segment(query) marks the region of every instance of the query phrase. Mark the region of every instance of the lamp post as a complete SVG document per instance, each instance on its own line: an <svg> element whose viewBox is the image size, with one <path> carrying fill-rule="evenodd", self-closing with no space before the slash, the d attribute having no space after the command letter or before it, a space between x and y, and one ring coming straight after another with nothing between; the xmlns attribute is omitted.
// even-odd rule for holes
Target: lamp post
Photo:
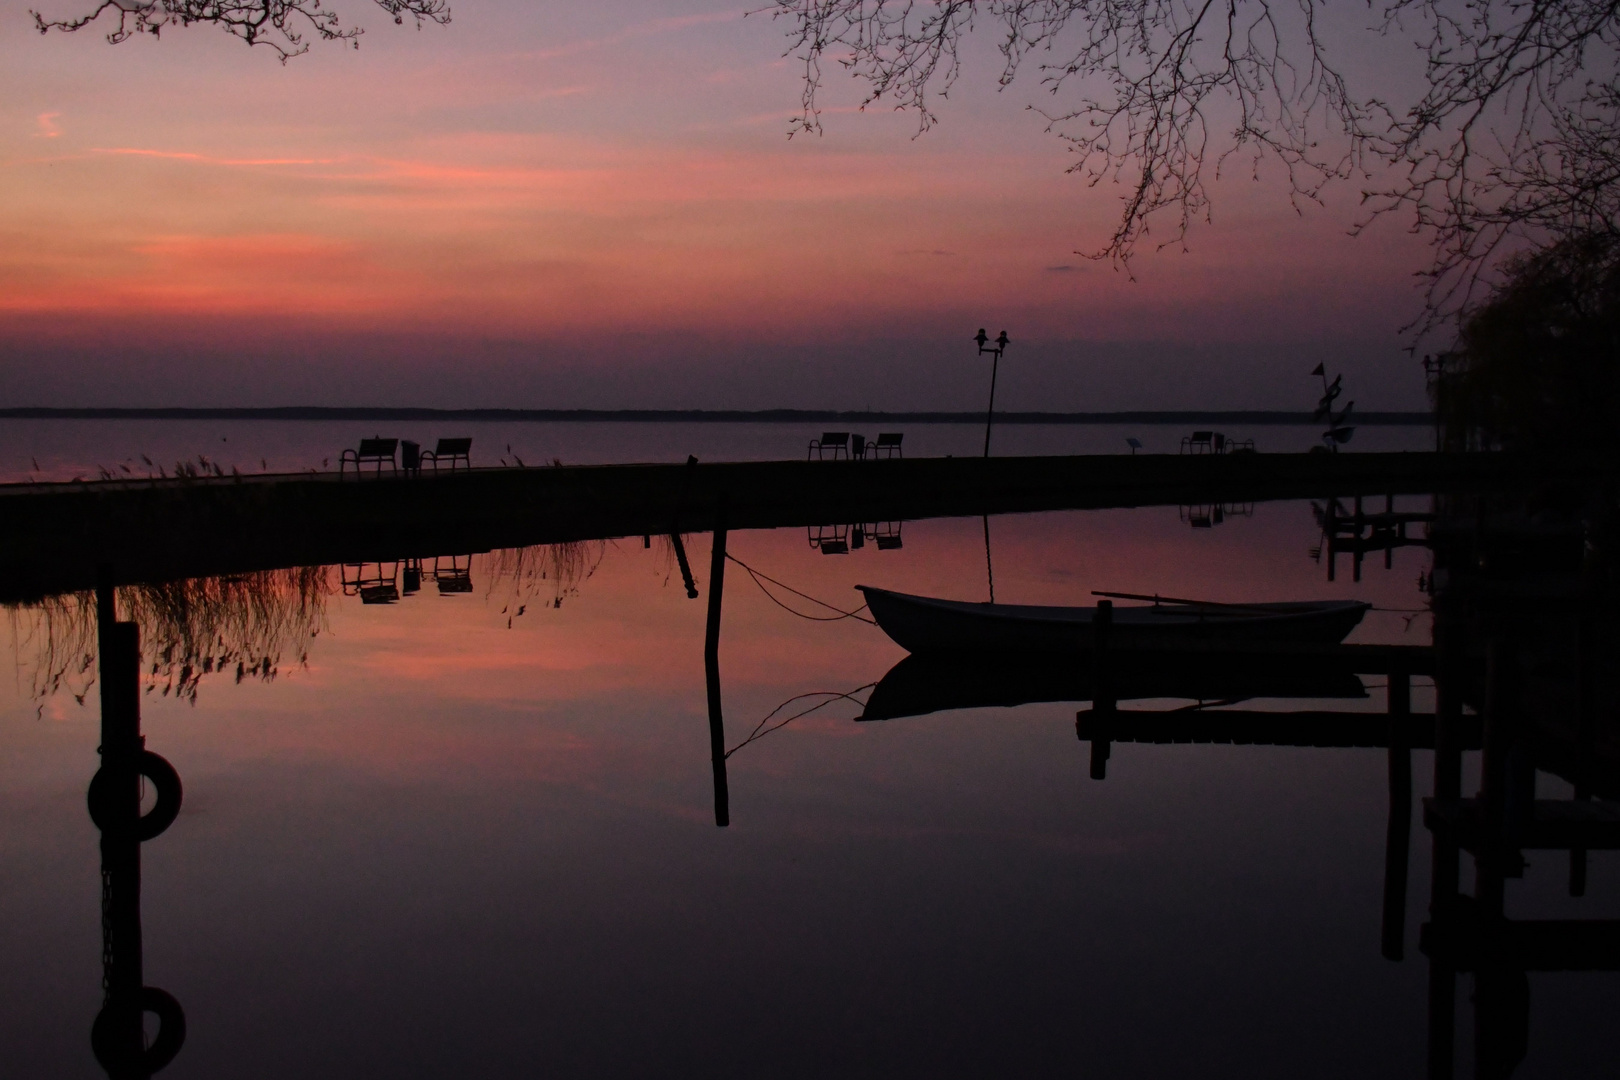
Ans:
<svg viewBox="0 0 1620 1080"><path fill-rule="evenodd" d="M991 353L993 357L992 380L987 411L984 457L989 457L991 429L993 418L995 385L1001 356L1010 339L1004 329L993 342L989 339L985 329L981 327L974 339L978 347L979 354ZM983 521L990 603L994 604L993 564L990 552L990 534L987 514L984 514Z"/></svg>
<svg viewBox="0 0 1620 1080"><path fill-rule="evenodd" d="M993 342L989 339L984 328L980 328L974 339L978 346L979 354L991 353L993 357L992 379L986 425L984 456L989 457L991 427L993 416L995 385L1001 356L1009 341L1008 333L1004 329Z"/></svg>

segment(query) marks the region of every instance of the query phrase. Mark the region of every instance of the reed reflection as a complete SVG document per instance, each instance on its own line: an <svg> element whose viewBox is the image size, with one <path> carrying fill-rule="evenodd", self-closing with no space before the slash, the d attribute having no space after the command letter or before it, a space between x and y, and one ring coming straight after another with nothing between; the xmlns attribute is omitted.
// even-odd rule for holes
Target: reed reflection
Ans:
<svg viewBox="0 0 1620 1080"><path fill-rule="evenodd" d="M285 664L307 664L309 643L326 627L326 605L334 589L327 567L308 567L152 584L117 587L118 606L138 628L145 647L144 689L195 703L201 682L209 676L233 677L235 682L274 679ZM93 593L76 593L7 608L19 652L19 665L28 672L31 695L38 700L67 689L82 704L96 677L97 602Z"/></svg>

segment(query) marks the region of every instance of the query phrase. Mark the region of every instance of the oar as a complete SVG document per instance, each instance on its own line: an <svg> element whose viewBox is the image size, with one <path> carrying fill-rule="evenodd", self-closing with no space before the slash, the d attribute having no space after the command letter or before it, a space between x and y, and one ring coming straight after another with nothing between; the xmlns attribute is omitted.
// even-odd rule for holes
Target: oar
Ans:
<svg viewBox="0 0 1620 1080"><path fill-rule="evenodd" d="M1270 615L1280 614L1275 608L1252 605L1234 604L1119 592L1099 591L1093 590L1092 595L1110 598L1150 601L1156 604L1168 604L1193 607L1217 608L1235 612L1246 612Z"/></svg>

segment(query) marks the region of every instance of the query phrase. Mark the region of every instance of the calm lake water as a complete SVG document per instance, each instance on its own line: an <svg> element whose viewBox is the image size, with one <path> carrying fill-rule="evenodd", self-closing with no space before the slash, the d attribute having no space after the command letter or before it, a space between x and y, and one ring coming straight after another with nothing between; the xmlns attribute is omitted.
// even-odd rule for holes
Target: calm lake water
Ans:
<svg viewBox="0 0 1620 1080"><path fill-rule="evenodd" d="M1071 701L857 723L860 705L841 697L736 751L728 761L731 827L714 826L703 661L705 601L687 599L668 542L637 539L448 559L397 604L362 604L353 568L266 576L199 644L225 670L181 672L148 647L143 732L185 780L185 805L172 828L140 847L145 980L184 1004L188 1036L166 1077L717 1076L1422 1076L1428 965L1415 946L1427 899L1428 847L1419 812L1413 825L1403 962L1379 956L1387 797L1385 751L1116 743L1106 781L1091 780ZM84 790L98 763L98 688L81 668L86 610L70 601L11 615L15 677L0 688L1 1028L9 1077L99 1077L89 1032L102 1000L102 875ZM1427 644L1422 548L1370 558L1357 584L1342 556L1336 582L1310 554L1320 535L1308 503L1233 508L1217 527L1192 529L1176 508L998 517L988 526L998 602L1089 605L1094 588L1233 601L1359 598L1375 605L1349 641ZM734 564L727 571L720 657L728 745L736 746L785 700L822 691L864 696L906 654L873 625L795 618ZM823 556L802 528L732 533L729 552L755 570L832 604L854 609L857 584L980 601L989 589L980 519L904 522L902 547ZM6 425L0 425L5 468L37 455L42 475L148 455L194 458L203 432L277 468L306 468L353 425ZM807 433L776 425L459 425L479 440L573 461L792 457ZM1620 980L1609 974L1532 975L1531 1047L1519 1077L1612 1077ZM1564 897L1564 862L1543 852L1510 892L1515 917L1620 917L1620 859L1594 853L1587 899ZM1005 453L1101 450L1124 428L1007 429ZM921 452L972 452L982 430L910 428ZM1383 684L1367 678L1366 696L1314 706L1381 712ZM708 584L709 536L686 538L700 589ZM1367 429L1366 434L1422 447L1425 429ZM1266 445L1313 434L1265 427L1252 433ZM828 612L773 585L777 600L806 613ZM1427 793L1430 755L1415 754L1418 795ZM1432 709L1432 687L1418 679L1412 705ZM1470 1035L1463 1006L1458 1041L1465 1076ZM1172 431L1148 430L1149 449L1170 449ZM235 656L273 667L238 675ZM1267 698L1250 708L1313 707Z"/></svg>

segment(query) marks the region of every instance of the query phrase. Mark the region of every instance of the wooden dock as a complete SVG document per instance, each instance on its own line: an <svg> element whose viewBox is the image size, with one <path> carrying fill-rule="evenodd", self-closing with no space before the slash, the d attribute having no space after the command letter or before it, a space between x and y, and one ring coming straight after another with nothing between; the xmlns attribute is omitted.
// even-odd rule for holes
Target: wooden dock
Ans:
<svg viewBox="0 0 1620 1080"><path fill-rule="evenodd" d="M1492 454L1369 453L1357 454L1142 455L715 463L473 469L448 475L357 480L329 473L0 485L0 603L94 587L99 567L109 567L120 584L283 567L474 551L601 538L710 530L723 519L732 530L1005 513L1496 489L1515 480L1510 459Z"/></svg>

